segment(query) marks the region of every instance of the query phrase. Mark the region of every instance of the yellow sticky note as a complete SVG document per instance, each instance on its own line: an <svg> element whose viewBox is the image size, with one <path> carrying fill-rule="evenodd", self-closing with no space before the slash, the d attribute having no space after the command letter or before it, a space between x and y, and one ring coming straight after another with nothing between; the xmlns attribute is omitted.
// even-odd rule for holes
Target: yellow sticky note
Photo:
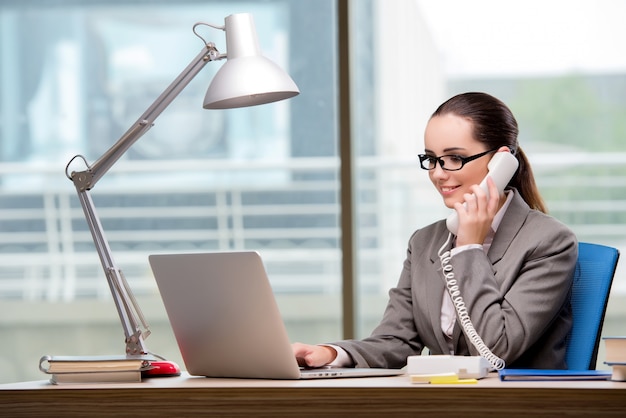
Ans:
<svg viewBox="0 0 626 418"><path fill-rule="evenodd" d="M411 383L430 383L434 380L439 381L448 380L446 381L454 380L458 380L458 376L454 373L442 373L438 374L414 374L410 375Z"/></svg>
<svg viewBox="0 0 626 418"><path fill-rule="evenodd" d="M458 375L454 373L443 373L439 374L432 374L410 375L411 383L447 384L468 384L477 383L477 379L459 379Z"/></svg>
<svg viewBox="0 0 626 418"><path fill-rule="evenodd" d="M473 384L477 383L477 379L459 379L458 377L454 378L446 378L440 377L442 378L435 378L431 379L430 383L433 384Z"/></svg>

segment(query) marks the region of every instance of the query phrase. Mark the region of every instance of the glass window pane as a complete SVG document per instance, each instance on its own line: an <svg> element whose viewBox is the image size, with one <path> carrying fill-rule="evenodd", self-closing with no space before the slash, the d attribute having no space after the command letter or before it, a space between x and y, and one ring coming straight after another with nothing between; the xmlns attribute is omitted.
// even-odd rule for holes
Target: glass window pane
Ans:
<svg viewBox="0 0 626 418"><path fill-rule="evenodd" d="M262 51L289 72L302 92L296 98L263 106L219 111L202 109L203 94L221 63L209 63L155 122L154 126L119 160L91 193L117 265L122 269L153 331L146 343L149 349L183 365L146 258L151 253L256 250L262 255L291 339L314 341L336 340L341 337L341 270L336 123L335 1L164 1L155 3L138 0L125 2L66 2L4 2L0 9L0 259L0 315L3 332L0 354L3 383L44 378L35 366L42 355L123 354L124 336L74 187L63 171L73 155L82 154L89 165L110 148L205 46L192 32L192 25L200 20L223 26L225 16L246 11L253 15ZM198 33L227 53L223 31L200 26ZM69 170L81 171L87 168L82 159L74 160Z"/></svg>
<svg viewBox="0 0 626 418"><path fill-rule="evenodd" d="M618 247L623 253L626 248L625 231L625 155L622 144L626 128L623 115L626 111L626 57L620 53L626 34L621 18L626 11L624 2L583 0L542 2L537 0L512 2L447 0L443 1L401 0L393 2L371 1L352 1L354 21L351 28L353 51L352 81L355 142L357 164L359 289L359 335L366 336L380 319L387 299L387 291L398 280L410 234L415 230L447 215L448 211L430 183L427 173L419 168L417 154L423 152L423 133L427 119L439 104L455 94L466 91L484 91L502 99L511 107L520 125L520 142L533 165L537 181L551 214L571 227L581 240ZM625 313L621 310L626 293L626 277L621 264L613 285L603 335L620 335ZM604 369L601 350L597 366Z"/></svg>

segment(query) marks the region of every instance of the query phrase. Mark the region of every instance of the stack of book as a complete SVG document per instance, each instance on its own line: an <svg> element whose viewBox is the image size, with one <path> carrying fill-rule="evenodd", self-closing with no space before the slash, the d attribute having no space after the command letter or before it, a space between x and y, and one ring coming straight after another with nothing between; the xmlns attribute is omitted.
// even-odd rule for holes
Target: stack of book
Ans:
<svg viewBox="0 0 626 418"><path fill-rule="evenodd" d="M612 372L611 380L618 381L626 381L626 336L621 336L617 337L604 337L605 345L605 364L611 366Z"/></svg>
<svg viewBox="0 0 626 418"><path fill-rule="evenodd" d="M50 382L54 384L73 383L109 383L132 382L141 382L142 372L150 368L150 360L155 360L150 356L125 356L44 356L40 359L39 368L42 372L51 375Z"/></svg>

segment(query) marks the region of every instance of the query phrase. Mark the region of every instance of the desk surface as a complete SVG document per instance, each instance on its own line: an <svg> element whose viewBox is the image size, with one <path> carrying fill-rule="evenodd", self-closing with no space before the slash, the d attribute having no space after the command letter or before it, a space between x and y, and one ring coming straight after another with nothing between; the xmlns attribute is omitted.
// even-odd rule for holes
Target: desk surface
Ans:
<svg viewBox="0 0 626 418"><path fill-rule="evenodd" d="M607 415L624 416L626 409L626 382L597 381L555 382L501 382L495 374L474 384L450 385L410 384L408 376L370 378L303 380L292 381L240 379L215 379L190 376L184 373L179 377L146 379L140 383L111 384L51 385L47 381L39 381L0 385L0 414L14 417L27 416L101 416L123 413L135 416L196 416L210 412L222 416L250 415L257 416L312 416L349 414L363 416L434 414L441 416L499 416L498 411L510 416L532 414L538 416L584 415Z"/></svg>

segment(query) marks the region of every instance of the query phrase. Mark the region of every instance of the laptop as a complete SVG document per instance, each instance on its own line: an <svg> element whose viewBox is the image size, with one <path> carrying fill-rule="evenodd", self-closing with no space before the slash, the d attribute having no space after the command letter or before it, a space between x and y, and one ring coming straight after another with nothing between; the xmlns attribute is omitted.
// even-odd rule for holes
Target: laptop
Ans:
<svg viewBox="0 0 626 418"><path fill-rule="evenodd" d="M149 255L149 261L187 371L191 375L213 377L276 379L330 378L401 375L403 371L398 369L354 368L300 368L296 360L261 258L256 251Z"/></svg>

